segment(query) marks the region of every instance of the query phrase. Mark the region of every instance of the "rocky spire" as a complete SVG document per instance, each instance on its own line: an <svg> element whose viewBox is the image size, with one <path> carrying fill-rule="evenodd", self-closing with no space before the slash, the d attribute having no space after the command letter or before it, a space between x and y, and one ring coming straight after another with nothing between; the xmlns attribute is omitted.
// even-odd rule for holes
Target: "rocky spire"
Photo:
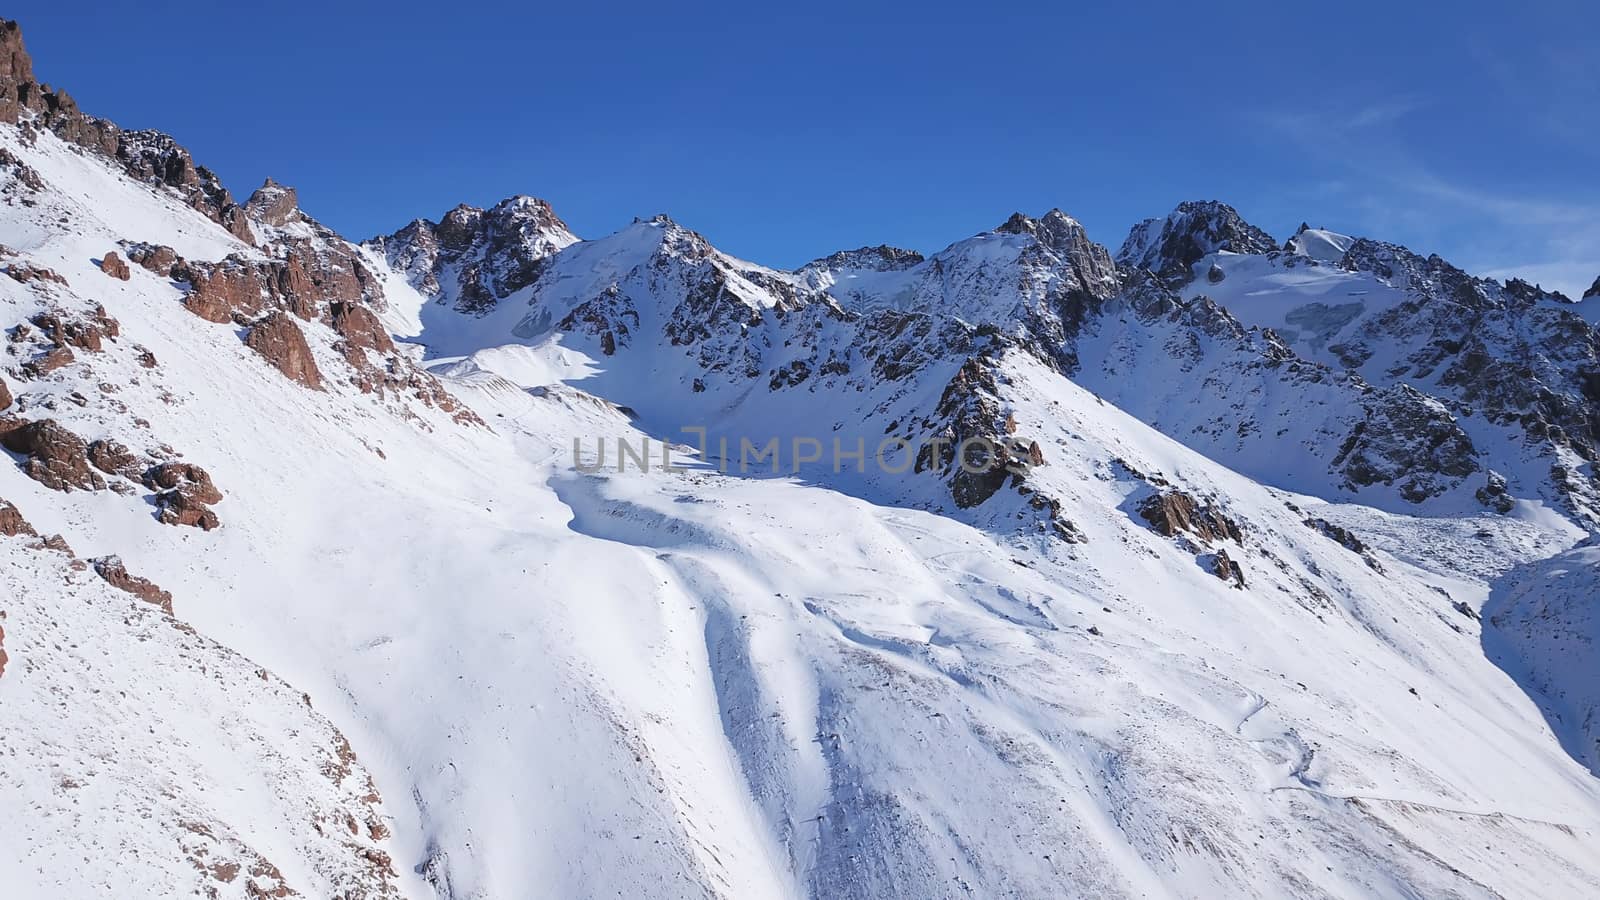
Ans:
<svg viewBox="0 0 1600 900"><path fill-rule="evenodd" d="M1193 278L1192 265L1208 254L1224 250L1236 253L1267 253L1278 248L1277 243L1269 234L1244 220L1234 208L1218 201L1183 202L1164 219L1149 219L1136 225L1117 254L1116 261L1124 267L1154 271L1166 282L1174 285L1186 283Z"/></svg>
<svg viewBox="0 0 1600 900"><path fill-rule="evenodd" d="M1587 299L1600 297L1600 276L1597 276L1596 280L1590 288L1583 294L1583 299Z"/></svg>

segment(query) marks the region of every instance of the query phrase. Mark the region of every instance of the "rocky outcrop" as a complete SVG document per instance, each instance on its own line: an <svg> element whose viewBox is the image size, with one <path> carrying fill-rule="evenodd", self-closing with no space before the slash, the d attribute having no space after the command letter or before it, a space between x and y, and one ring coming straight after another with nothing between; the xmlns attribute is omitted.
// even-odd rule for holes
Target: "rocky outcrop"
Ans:
<svg viewBox="0 0 1600 900"><path fill-rule="evenodd" d="M257 352L275 368L292 381L314 390L323 390L323 380L302 330L285 312L275 310L251 326L245 340L246 345Z"/></svg>
<svg viewBox="0 0 1600 900"><path fill-rule="evenodd" d="M220 519L210 506L223 500L223 495L205 470L191 463L167 462L150 468L143 476L143 483L156 493L155 500L158 520L165 524L199 528L207 532L221 526Z"/></svg>
<svg viewBox="0 0 1600 900"><path fill-rule="evenodd" d="M131 273L127 263L119 257L116 251L109 251L100 261L99 266L103 272L112 277L125 281L130 279Z"/></svg>
<svg viewBox="0 0 1600 900"><path fill-rule="evenodd" d="M425 295L438 299L469 315L484 315L506 296L537 281L551 255L577 240L545 201L520 195L505 200L486 210L461 204L447 213L437 222L419 219L394 234L369 241L367 245L381 253Z"/></svg>
<svg viewBox="0 0 1600 900"><path fill-rule="evenodd" d="M111 122L85 114L67 93L35 82L31 60L23 44L20 27L15 22L0 20L0 120L14 124L26 120L33 126L50 130L60 139L96 153L118 163L131 177L172 190L191 206L248 244L255 241L244 212L213 172L196 164L185 149L169 136L155 131L123 131Z"/></svg>
<svg viewBox="0 0 1600 900"><path fill-rule="evenodd" d="M1225 549L1218 549L1213 557L1211 571L1218 578L1224 581L1232 581L1238 588L1245 588L1246 582L1242 569L1230 557Z"/></svg>
<svg viewBox="0 0 1600 900"><path fill-rule="evenodd" d="M1239 525L1213 507L1201 503L1188 494L1174 489L1147 498L1138 508L1139 515L1158 533L1170 537L1186 532L1209 542L1228 540L1243 545L1243 535Z"/></svg>
<svg viewBox="0 0 1600 900"><path fill-rule="evenodd" d="M12 392L3 379L0 379L0 412L8 409L14 404L14 398Z"/></svg>
<svg viewBox="0 0 1600 900"><path fill-rule="evenodd" d="M156 606L169 615L173 614L172 597L170 593L161 589L150 580L129 574L119 556L105 556L89 561L95 572L109 584L145 602Z"/></svg>
<svg viewBox="0 0 1600 900"><path fill-rule="evenodd" d="M52 419L29 421L0 419L0 444L12 452L26 457L21 467L25 474L49 488L65 492L75 490L99 490L106 486L103 478L89 466L87 446L81 438Z"/></svg>
<svg viewBox="0 0 1600 900"><path fill-rule="evenodd" d="M1600 297L1600 277L1597 277L1593 284L1583 295L1583 299L1587 300L1593 298Z"/></svg>
<svg viewBox="0 0 1600 900"><path fill-rule="evenodd" d="M144 483L153 490L179 490L189 495L196 502L208 505L220 502L224 497L206 470L195 464L183 462L167 462L152 467L143 474Z"/></svg>
<svg viewBox="0 0 1600 900"><path fill-rule="evenodd" d="M58 347L72 347L93 353L102 352L106 339L114 339L120 335L120 324L101 306L88 316L73 315L57 310L36 315L30 320L52 344Z"/></svg>
<svg viewBox="0 0 1600 900"><path fill-rule="evenodd" d="M217 263L178 261L170 271L173 278L190 283L189 291L183 301L185 308L203 319L220 324L232 322L235 314L248 316L258 314L263 307L262 282L257 268L242 258L231 256Z"/></svg>
<svg viewBox="0 0 1600 900"><path fill-rule="evenodd" d="M23 517L18 509L10 502L0 499L0 536L11 537L24 536L33 537L37 536L37 532Z"/></svg>
<svg viewBox="0 0 1600 900"><path fill-rule="evenodd" d="M251 196L244 206L251 219L273 227L282 227L299 218L297 193L294 188L278 184L270 177Z"/></svg>
<svg viewBox="0 0 1600 900"><path fill-rule="evenodd" d="M375 314L366 307L355 303L336 301L330 305L331 325L349 348L373 351L385 355L395 353L395 347L392 339Z"/></svg>
<svg viewBox="0 0 1600 900"><path fill-rule="evenodd" d="M8 264L5 270L6 274L15 281L25 284L57 284L65 286L69 284L63 276L49 268L21 262Z"/></svg>
<svg viewBox="0 0 1600 900"><path fill-rule="evenodd" d="M170 275L179 258L174 249L163 245L156 245L140 242L122 242L130 261L161 277L166 277Z"/></svg>
<svg viewBox="0 0 1600 900"><path fill-rule="evenodd" d="M915 251L883 245L875 247L864 247L854 250L839 251L809 263L801 269L822 269L831 271L850 270L862 270L884 272L909 269L923 262L925 256Z"/></svg>
<svg viewBox="0 0 1600 900"><path fill-rule="evenodd" d="M145 461L118 441L102 439L91 442L87 449L87 457L91 465L106 475L118 476L137 481L141 479L145 470Z"/></svg>
<svg viewBox="0 0 1600 900"><path fill-rule="evenodd" d="M1263 254L1277 250L1277 242L1264 231L1245 221L1233 207L1215 201L1191 202L1181 204L1164 219L1148 219L1136 225L1116 255L1117 264L1126 268L1152 271L1166 283L1175 286L1188 283L1193 277L1193 266L1205 256L1218 251Z"/></svg>

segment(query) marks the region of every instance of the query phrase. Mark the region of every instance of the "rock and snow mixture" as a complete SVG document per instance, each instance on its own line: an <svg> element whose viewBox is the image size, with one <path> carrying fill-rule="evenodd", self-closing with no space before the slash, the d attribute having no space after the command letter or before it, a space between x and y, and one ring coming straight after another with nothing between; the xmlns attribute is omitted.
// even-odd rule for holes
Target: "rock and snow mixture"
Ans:
<svg viewBox="0 0 1600 900"><path fill-rule="evenodd" d="M241 203L166 134L123 131L37 83L15 24L0 25L0 777L0 882L7 897L1214 897L1575 897L1600 895L1600 656L1596 656L1600 303L1470 276L1437 257L1305 226L1281 244L1221 203L1190 203L1139 226L1115 254L1066 214L1022 215L929 256L885 246L838 252L791 272L736 259L663 215L581 241L544 202L520 196L353 245L302 212L294 189L269 181Z"/></svg>

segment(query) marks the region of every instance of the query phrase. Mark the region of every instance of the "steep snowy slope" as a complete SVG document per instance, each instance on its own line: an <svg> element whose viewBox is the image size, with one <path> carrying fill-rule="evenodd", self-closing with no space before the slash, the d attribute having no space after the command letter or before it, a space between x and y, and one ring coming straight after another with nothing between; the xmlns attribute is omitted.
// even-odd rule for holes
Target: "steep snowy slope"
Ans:
<svg viewBox="0 0 1600 900"><path fill-rule="evenodd" d="M1158 281L1126 273L1064 213L1017 218L923 261L888 248L837 255L790 274L730 257L664 216L576 243L547 206L522 197L354 248L301 212L291 189L271 183L236 205L160 137L141 132L129 148L165 147L174 177L151 179L111 125L28 105L20 93L17 125L0 122L4 446L0 491L43 534L61 533L78 557L51 549L0 510L4 643L0 799L0 868L9 897L173 894L443 897L1408 897L1585 896L1600 893L1600 785L1528 690L1543 688L1486 654L1477 609L1505 604L1507 629L1532 595L1503 587L1581 537L1561 516L1419 518L1264 487L1086 387L1122 350L1178 347L1155 372L1177 381L1191 339L1219 385L1232 362L1254 361L1229 403L1264 419L1299 405L1303 440L1371 420L1370 389ZM1243 227L1149 247L1237 248ZM985 464L963 467L956 446L973 437L1001 446ZM651 460L618 467L620 439Z"/></svg>

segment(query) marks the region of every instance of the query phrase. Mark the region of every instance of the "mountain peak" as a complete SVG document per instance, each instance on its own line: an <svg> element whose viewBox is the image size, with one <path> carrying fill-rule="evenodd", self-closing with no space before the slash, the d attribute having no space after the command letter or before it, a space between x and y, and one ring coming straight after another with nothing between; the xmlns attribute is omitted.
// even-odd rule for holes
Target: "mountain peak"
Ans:
<svg viewBox="0 0 1600 900"><path fill-rule="evenodd" d="M1597 276L1593 284L1583 295L1583 299L1587 299L1600 297L1600 276Z"/></svg>
<svg viewBox="0 0 1600 900"><path fill-rule="evenodd" d="M292 187L279 184L269 176L260 188L255 191L246 202L245 208L250 218L267 225L280 228L291 221L299 210L296 190Z"/></svg>
<svg viewBox="0 0 1600 900"><path fill-rule="evenodd" d="M1179 204L1167 217L1147 219L1135 226L1117 254L1117 262L1124 267L1150 269L1169 283L1185 283L1193 277L1192 266L1207 254L1220 251L1239 253L1266 253L1277 249L1277 243L1269 234L1244 220L1234 208L1222 202L1213 201L1186 201Z"/></svg>
<svg viewBox="0 0 1600 900"><path fill-rule="evenodd" d="M852 250L841 250L806 264L801 269L845 270L849 269L885 272L908 269L924 261L924 255L916 251L885 245L863 247Z"/></svg>

